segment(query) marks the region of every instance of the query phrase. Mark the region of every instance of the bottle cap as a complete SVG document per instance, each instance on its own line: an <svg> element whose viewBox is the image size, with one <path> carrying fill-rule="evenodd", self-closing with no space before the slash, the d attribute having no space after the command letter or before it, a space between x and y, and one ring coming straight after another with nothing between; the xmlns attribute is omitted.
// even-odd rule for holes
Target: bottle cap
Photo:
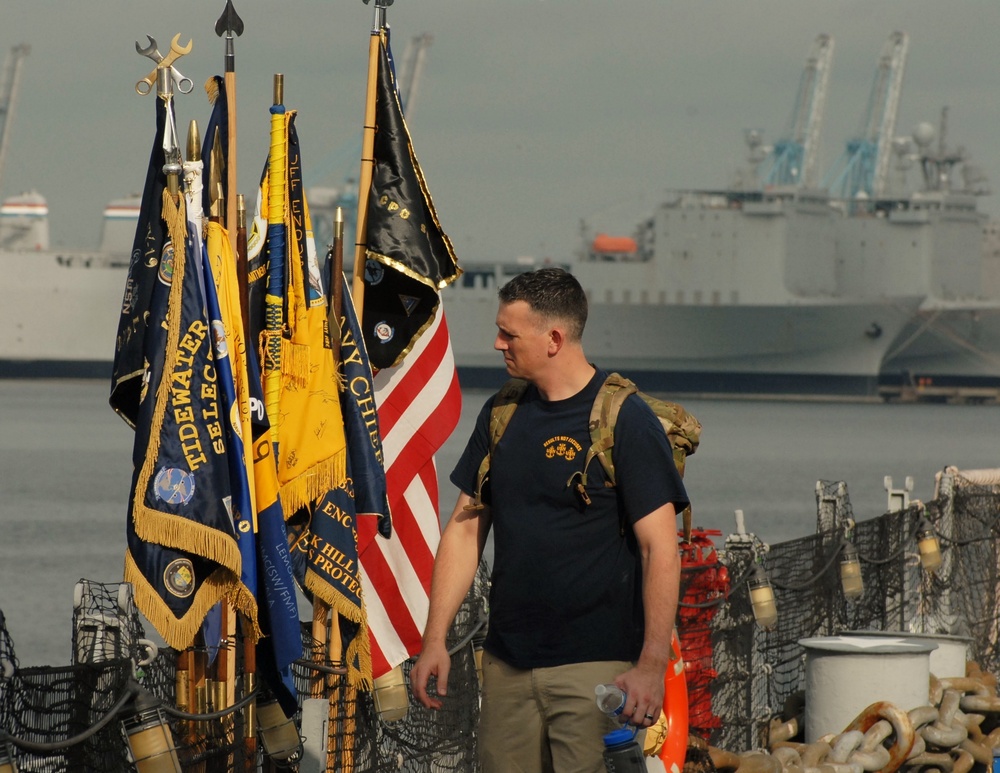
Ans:
<svg viewBox="0 0 1000 773"><path fill-rule="evenodd" d="M621 728L605 734L603 737L604 744L608 747L630 742L634 739L636 733L628 728Z"/></svg>

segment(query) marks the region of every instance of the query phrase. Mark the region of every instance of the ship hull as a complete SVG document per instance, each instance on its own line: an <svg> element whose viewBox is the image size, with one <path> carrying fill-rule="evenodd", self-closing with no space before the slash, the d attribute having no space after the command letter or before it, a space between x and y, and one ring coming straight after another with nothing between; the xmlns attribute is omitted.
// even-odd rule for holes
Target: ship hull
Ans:
<svg viewBox="0 0 1000 773"><path fill-rule="evenodd" d="M37 252L0 252L0 269L4 277L4 300L0 305L0 377L63 377L110 378L127 271L122 267L108 267L106 259L96 254Z"/></svg>
<svg viewBox="0 0 1000 773"><path fill-rule="evenodd" d="M893 299L892 303L803 302L798 304L709 306L592 302L584 342L589 357L601 367L626 373L649 390L680 392L769 393L804 393L870 395L877 393L880 364L891 342L898 339L917 306L917 299ZM85 266L83 259L58 259L52 254L7 252L0 256L5 276L18 278L13 301L0 305L0 377L110 377L126 273L122 267ZM471 388L496 386L506 378L501 356L493 350L497 296L493 289L447 288L442 295L462 384Z"/></svg>

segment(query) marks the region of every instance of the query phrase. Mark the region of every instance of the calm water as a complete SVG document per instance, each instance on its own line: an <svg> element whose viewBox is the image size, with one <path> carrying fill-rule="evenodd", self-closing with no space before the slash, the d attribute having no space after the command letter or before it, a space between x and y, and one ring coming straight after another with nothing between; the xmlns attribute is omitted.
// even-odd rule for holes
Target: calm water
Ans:
<svg viewBox="0 0 1000 773"><path fill-rule="evenodd" d="M913 498L931 499L935 473L949 464L968 469L1000 466L1000 409L992 406L901 405L720 400L684 400L685 405L704 425L701 449L688 463L686 482L692 499L695 525L730 532L734 527L733 510L743 509L748 529L771 544L813 532L815 523L815 484L817 480L846 480L857 521L873 517L886 510L885 475L900 487L906 475L914 478ZM131 473L131 430L107 406L108 384L96 381L0 381L0 602L21 666L69 663L73 586L81 577L105 583L121 581L125 539L125 518ZM441 475L443 512L449 515L457 493L447 479L487 392L466 392L462 422L438 459Z"/></svg>

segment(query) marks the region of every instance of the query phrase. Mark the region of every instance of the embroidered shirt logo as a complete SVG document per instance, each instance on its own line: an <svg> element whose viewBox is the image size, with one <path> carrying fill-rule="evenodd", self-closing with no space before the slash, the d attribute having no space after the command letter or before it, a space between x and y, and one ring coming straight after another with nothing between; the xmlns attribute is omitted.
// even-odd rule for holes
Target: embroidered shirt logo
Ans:
<svg viewBox="0 0 1000 773"><path fill-rule="evenodd" d="M546 457L550 459L557 457L561 457L568 461L572 461L578 453L582 452L582 447L574 438L566 436L556 436L545 441L543 445Z"/></svg>

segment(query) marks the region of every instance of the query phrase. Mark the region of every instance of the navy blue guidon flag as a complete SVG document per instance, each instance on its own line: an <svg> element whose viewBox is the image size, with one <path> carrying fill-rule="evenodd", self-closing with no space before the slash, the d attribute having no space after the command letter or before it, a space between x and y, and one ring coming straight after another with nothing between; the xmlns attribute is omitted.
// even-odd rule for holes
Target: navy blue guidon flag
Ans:
<svg viewBox="0 0 1000 773"><path fill-rule="evenodd" d="M343 281L340 328L341 343L340 352L341 403L344 420L349 464L354 488L355 507L359 516L375 516L374 522L366 519L367 526L374 523L377 533L386 538L391 536L392 526L387 494L384 453L377 409L373 374L350 289L350 282Z"/></svg>
<svg viewBox="0 0 1000 773"><path fill-rule="evenodd" d="M257 642L257 671L279 699L287 714L292 715L297 707L296 691L290 665L303 654L297 603L284 519L277 493L278 486L254 352L245 346L236 267L227 232L220 223L210 222L206 224L206 294L213 327L217 330L215 350L221 383L225 388L221 390L230 448L229 458L233 491L235 532L242 557L241 581L257 597L259 626L263 635Z"/></svg>
<svg viewBox="0 0 1000 773"><path fill-rule="evenodd" d="M183 649L192 644L207 612L224 598L249 619L257 621L254 594L240 580L242 563L234 528L227 440L213 345L213 332L206 310L200 267L201 242L188 233L183 196L176 201L166 190L164 139L169 143L176 135L171 101L156 100L156 133L129 270L115 354L111 405L135 430L132 488L129 505L124 579L134 585L138 608L172 648Z"/></svg>
<svg viewBox="0 0 1000 773"><path fill-rule="evenodd" d="M247 333L243 328L243 316L236 262L227 230L218 222L206 223L206 295L213 322L223 333L215 338L217 362L227 388L222 391L230 443L230 465L234 491L234 519L242 560L242 581L257 597L259 626L263 635L257 642L257 672L275 694L289 717L298 709L291 664L302 655L301 633L285 522L278 495L277 477L254 347L247 346ZM214 106L203 146L205 190L210 179L224 179L225 157L218 157L213 149L228 148L225 136L227 102L223 78L216 76L206 86ZM222 164L223 170L212 170L215 164Z"/></svg>

